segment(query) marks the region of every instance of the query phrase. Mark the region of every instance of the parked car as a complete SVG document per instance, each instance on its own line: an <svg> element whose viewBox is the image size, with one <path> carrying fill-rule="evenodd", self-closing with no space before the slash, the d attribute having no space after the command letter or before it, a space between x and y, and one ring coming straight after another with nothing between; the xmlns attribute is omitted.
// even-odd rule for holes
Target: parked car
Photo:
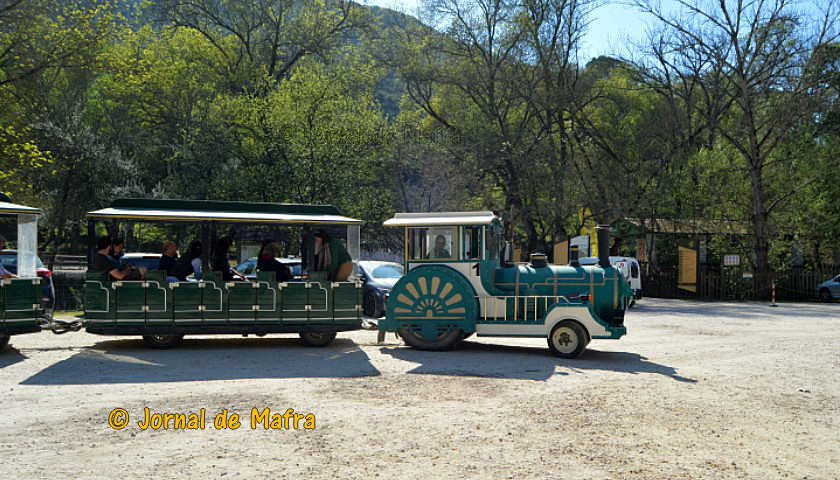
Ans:
<svg viewBox="0 0 840 480"><path fill-rule="evenodd" d="M840 274L832 279L826 281L817 286L816 291L817 297L823 302L828 303L835 299L840 298Z"/></svg>
<svg viewBox="0 0 840 480"><path fill-rule="evenodd" d="M161 255L160 253L126 253L121 260L123 264L131 264L137 267L145 267L149 270L157 270Z"/></svg>
<svg viewBox="0 0 840 480"><path fill-rule="evenodd" d="M41 278L42 292L42 296L41 300L43 308L48 309L52 309L55 301L55 295L51 271L45 267L39 257L36 257L36 274ZM17 251L10 249L0 251L0 260L4 268L13 274L17 274Z"/></svg>
<svg viewBox="0 0 840 480"><path fill-rule="evenodd" d="M368 317L378 318L384 316L386 304L391 291L396 283L405 273L403 265L394 262L376 261L359 261L359 272L361 281L364 283L363 290L363 314Z"/></svg>
<svg viewBox="0 0 840 480"><path fill-rule="evenodd" d="M305 280L309 276L303 272L300 258L292 258L274 257L279 261L289 266L292 272L293 277L293 281L300 281ZM252 257L240 263L233 268L244 275L245 275L247 279L252 280L256 279L257 263L257 257Z"/></svg>

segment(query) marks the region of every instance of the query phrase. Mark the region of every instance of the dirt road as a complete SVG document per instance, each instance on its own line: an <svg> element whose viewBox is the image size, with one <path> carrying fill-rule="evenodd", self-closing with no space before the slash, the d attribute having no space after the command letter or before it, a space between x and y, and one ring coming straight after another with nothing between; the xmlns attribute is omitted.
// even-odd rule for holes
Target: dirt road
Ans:
<svg viewBox="0 0 840 480"><path fill-rule="evenodd" d="M304 347L296 337L188 337L180 347L166 352L146 349L139 338L46 333L15 336L0 356L0 446L4 478L347 478L372 479L500 478L505 479L593 478L634 479L667 478L840 478L840 305L836 304L718 304L646 299L627 314L628 336L618 341L593 341L579 360L552 358L544 340L470 339L457 351L442 353L421 352L404 347L391 335L379 346L374 331L345 332L327 349ZM109 426L109 417L116 425L128 416L128 424L119 430ZM169 427L153 429L155 418ZM150 425L143 429L147 407Z"/></svg>

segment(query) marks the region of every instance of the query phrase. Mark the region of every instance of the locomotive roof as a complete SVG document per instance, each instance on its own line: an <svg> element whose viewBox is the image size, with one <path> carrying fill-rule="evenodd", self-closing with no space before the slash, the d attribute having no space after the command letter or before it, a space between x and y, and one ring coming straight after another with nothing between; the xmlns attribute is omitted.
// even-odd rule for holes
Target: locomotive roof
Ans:
<svg viewBox="0 0 840 480"><path fill-rule="evenodd" d="M484 225L492 223L494 219L498 218L492 211L475 211L473 212L441 212L419 213L396 213L394 217L384 222L383 225L388 226L410 226L443 225Z"/></svg>
<svg viewBox="0 0 840 480"><path fill-rule="evenodd" d="M44 212L40 209L26 206L4 201L0 201L0 214L41 214Z"/></svg>
<svg viewBox="0 0 840 480"><path fill-rule="evenodd" d="M289 204L277 203L209 201L193 200L138 199L115 199L110 207L86 213L88 218L98 218L131 219L153 221L186 221L209 220L236 223L270 223L293 224L305 223L342 225L362 224L363 221L343 216L338 208L328 205Z"/></svg>

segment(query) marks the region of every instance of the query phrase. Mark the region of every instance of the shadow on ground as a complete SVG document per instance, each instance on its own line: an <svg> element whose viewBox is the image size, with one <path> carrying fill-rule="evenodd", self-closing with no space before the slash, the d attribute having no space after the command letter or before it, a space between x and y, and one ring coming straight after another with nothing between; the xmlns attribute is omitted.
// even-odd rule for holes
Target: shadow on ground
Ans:
<svg viewBox="0 0 840 480"><path fill-rule="evenodd" d="M97 384L197 381L266 378L337 378L375 376L381 374L370 362L368 356L352 340L339 338L325 348L305 347L298 338L237 338L231 339L189 338L172 350L155 350L145 347L141 339L107 340L83 349L76 354L43 370L22 382L30 385Z"/></svg>
<svg viewBox="0 0 840 480"><path fill-rule="evenodd" d="M556 371L557 367L563 367L577 372L590 370L609 371L632 374L659 374L681 382L695 383L696 380L678 375L675 368L655 363L636 353L600 351L588 349L577 359L563 359L552 355L546 347L515 346L480 343L466 341L455 350L444 352L428 352L405 347L382 347L381 352L397 359L421 364L407 373L419 374L485 377L544 381L555 375L570 375L565 371Z"/></svg>
<svg viewBox="0 0 840 480"><path fill-rule="evenodd" d="M18 350L11 345L7 345L0 352L0 369L4 368L11 365L18 363L28 358Z"/></svg>

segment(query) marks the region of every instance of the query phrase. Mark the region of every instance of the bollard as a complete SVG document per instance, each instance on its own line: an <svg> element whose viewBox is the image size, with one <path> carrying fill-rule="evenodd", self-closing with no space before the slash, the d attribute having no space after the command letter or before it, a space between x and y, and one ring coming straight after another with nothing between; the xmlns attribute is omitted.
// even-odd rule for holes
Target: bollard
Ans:
<svg viewBox="0 0 840 480"><path fill-rule="evenodd" d="M770 306L773 307L777 307L777 305L775 299L775 282L772 282L771 287L772 285L771 296L771 302Z"/></svg>

